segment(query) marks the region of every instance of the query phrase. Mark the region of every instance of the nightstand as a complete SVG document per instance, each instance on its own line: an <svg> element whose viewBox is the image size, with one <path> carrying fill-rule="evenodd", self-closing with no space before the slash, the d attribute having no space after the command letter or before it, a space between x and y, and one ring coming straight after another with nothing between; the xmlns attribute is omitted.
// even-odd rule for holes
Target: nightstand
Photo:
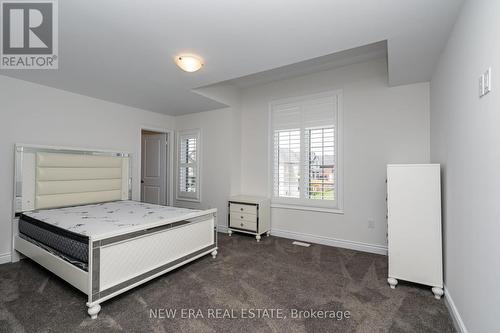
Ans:
<svg viewBox="0 0 500 333"><path fill-rule="evenodd" d="M258 243L261 239L261 235L265 233L269 236L270 234L270 199L263 197L239 195L237 196L231 197L228 203L228 223L229 221L228 231L229 237L234 232L240 232L254 235Z"/></svg>

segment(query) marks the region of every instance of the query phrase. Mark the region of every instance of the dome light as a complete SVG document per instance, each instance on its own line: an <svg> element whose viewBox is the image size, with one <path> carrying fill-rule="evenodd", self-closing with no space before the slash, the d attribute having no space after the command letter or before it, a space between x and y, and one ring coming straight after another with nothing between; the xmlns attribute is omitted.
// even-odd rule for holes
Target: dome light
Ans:
<svg viewBox="0 0 500 333"><path fill-rule="evenodd" d="M176 64L183 70L187 72L195 72L201 69L204 65L203 61L200 57L193 55L189 55L185 54L187 55L180 55L176 57Z"/></svg>

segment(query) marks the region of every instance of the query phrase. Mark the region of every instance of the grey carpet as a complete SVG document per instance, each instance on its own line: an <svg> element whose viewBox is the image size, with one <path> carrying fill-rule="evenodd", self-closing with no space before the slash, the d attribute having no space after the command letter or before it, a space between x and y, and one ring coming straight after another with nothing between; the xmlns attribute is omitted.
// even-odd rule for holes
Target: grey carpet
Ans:
<svg viewBox="0 0 500 333"><path fill-rule="evenodd" d="M219 234L219 255L215 260L207 256L103 303L98 319L93 321L86 314L86 296L30 260L23 260L18 263L0 265L0 332L76 332L115 331L140 332L455 332L443 300L435 300L429 288L413 284L400 283L394 291L387 284L387 257L343 249L318 245L307 248L292 245L290 240L276 237L264 238L259 244L253 238L236 234L231 237ZM264 319L207 319L209 309L234 309L234 316L241 317L241 309L264 309L280 309L286 318ZM291 309L349 311L351 318L342 320L290 318ZM199 309L205 318L191 319L151 319L151 310L158 309Z"/></svg>

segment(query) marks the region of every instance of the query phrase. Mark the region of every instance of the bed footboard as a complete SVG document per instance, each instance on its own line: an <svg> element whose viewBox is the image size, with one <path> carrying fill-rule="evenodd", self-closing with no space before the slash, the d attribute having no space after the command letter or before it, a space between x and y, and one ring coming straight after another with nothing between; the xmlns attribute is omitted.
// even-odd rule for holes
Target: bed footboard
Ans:
<svg viewBox="0 0 500 333"><path fill-rule="evenodd" d="M96 318L100 308L99 303L193 260L210 253L215 257L217 253L217 239L214 214L210 213L193 219L185 220L149 229L99 240L91 240L89 262L89 300L87 304L91 317Z"/></svg>

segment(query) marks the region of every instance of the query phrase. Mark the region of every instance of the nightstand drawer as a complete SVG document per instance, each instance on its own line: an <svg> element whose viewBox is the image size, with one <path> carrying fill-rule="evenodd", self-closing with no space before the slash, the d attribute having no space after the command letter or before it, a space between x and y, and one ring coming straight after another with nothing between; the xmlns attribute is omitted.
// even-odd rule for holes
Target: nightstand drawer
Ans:
<svg viewBox="0 0 500 333"><path fill-rule="evenodd" d="M253 214L249 214L237 212L232 211L234 212L230 212L231 219L233 219L236 221L240 220L244 220L248 222L256 223L257 221L257 216Z"/></svg>
<svg viewBox="0 0 500 333"><path fill-rule="evenodd" d="M241 213L257 215L257 207L254 205L248 205L242 204L230 203L230 210L231 214L236 213Z"/></svg>
<svg viewBox="0 0 500 333"><path fill-rule="evenodd" d="M240 216L236 216L232 215L230 217L230 227L238 228L239 229L243 229L256 232L257 230L257 223L255 222L248 221L240 218Z"/></svg>

